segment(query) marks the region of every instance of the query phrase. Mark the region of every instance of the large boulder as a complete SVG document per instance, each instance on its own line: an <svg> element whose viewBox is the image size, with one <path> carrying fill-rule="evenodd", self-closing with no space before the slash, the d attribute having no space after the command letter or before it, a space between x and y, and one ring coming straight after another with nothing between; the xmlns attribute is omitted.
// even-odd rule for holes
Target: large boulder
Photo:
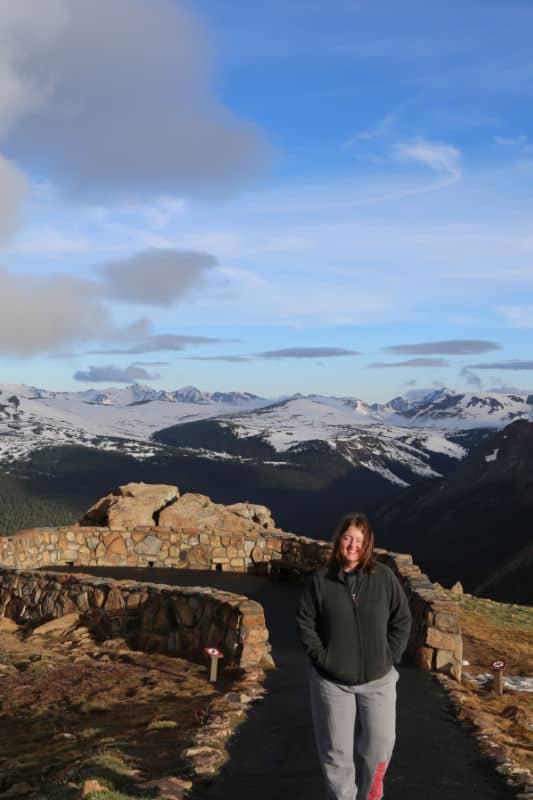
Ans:
<svg viewBox="0 0 533 800"><path fill-rule="evenodd" d="M160 527L177 528L187 527L210 528L215 528L219 526L222 516L221 511L223 507L213 502L208 496L195 493L186 493L180 497L178 501L167 507L162 511L159 517L159 523Z"/></svg>
<svg viewBox="0 0 533 800"><path fill-rule="evenodd" d="M102 498L89 509L80 521L80 525L90 525L129 530L141 526L158 526L164 528L197 528L203 530L224 531L230 533L242 533L246 531L277 530L269 508L265 506L244 502L237 503L227 506L213 502L208 496L196 493L187 493L181 496L177 486L139 483L128 483Z"/></svg>
<svg viewBox="0 0 533 800"><path fill-rule="evenodd" d="M272 530L276 528L269 509L263 506L246 503L239 503L227 506L213 502L208 496L195 493L185 493L174 503L166 507L159 516L159 523L160 527L177 528L191 527L237 533L262 528Z"/></svg>
<svg viewBox="0 0 533 800"><path fill-rule="evenodd" d="M168 505L176 501L179 496L178 486L168 485L146 484L141 482L123 485L113 492L103 497L88 510L80 521L80 525L90 525L129 529L144 525L157 525L160 512Z"/></svg>

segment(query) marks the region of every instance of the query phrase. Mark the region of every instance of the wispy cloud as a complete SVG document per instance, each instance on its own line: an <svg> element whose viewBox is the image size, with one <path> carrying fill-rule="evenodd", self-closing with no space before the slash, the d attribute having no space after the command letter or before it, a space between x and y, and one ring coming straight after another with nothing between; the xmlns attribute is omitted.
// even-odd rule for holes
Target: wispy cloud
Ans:
<svg viewBox="0 0 533 800"><path fill-rule="evenodd" d="M501 361L497 362L481 363L472 364L468 365L467 369L483 369L506 370L514 370L518 371L523 370L533 370L533 360L525 360L515 359L513 360Z"/></svg>
<svg viewBox="0 0 533 800"><path fill-rule="evenodd" d="M389 134L397 115L394 113L388 113L373 126L367 129L362 130L356 133L343 143L343 148L348 148L352 147L361 141L367 141L383 137Z"/></svg>
<svg viewBox="0 0 533 800"><path fill-rule="evenodd" d="M86 355L102 355L127 354L132 355L152 352L167 351L181 351L190 345L220 343L227 340L210 337L194 336L171 334L148 335L142 340L130 346L122 348L109 348L87 351Z"/></svg>
<svg viewBox="0 0 533 800"><path fill-rule="evenodd" d="M158 373L151 374L141 367L133 365L123 368L112 365L102 366L91 366L86 370L80 370L74 373L73 377L75 381L86 382L105 382L110 381L127 383L140 380L156 380L160 377Z"/></svg>
<svg viewBox="0 0 533 800"><path fill-rule="evenodd" d="M493 136L495 142L500 145L510 147L520 147L527 144L528 140L525 135L522 135L514 137Z"/></svg>
<svg viewBox="0 0 533 800"><path fill-rule="evenodd" d="M478 354L495 350L500 349L501 346L497 343L485 340L444 340L387 346L380 349L387 352L401 354L436 354L453 355Z"/></svg>
<svg viewBox="0 0 533 800"><path fill-rule="evenodd" d="M449 366L449 362L445 359L439 358L417 358L394 362L375 362L368 365L371 368L386 368L409 367L422 368L445 367Z"/></svg>
<svg viewBox="0 0 533 800"><path fill-rule="evenodd" d="M468 385L475 387L478 391L482 389L482 382L480 378L475 374L469 366L463 367L460 371L460 376L465 380Z"/></svg>
<svg viewBox="0 0 533 800"><path fill-rule="evenodd" d="M295 358L299 359L314 358L323 358L353 356L360 355L359 351L351 350L335 347L295 347L266 351L255 354L257 358L266 359Z"/></svg>
<svg viewBox="0 0 533 800"><path fill-rule="evenodd" d="M510 306L501 306L500 310L504 317L509 327L518 328L533 328L533 305L514 305Z"/></svg>
<svg viewBox="0 0 533 800"><path fill-rule="evenodd" d="M171 362L163 361L136 361L131 365L137 367L144 367L149 366L147 367L158 366L169 366Z"/></svg>
<svg viewBox="0 0 533 800"><path fill-rule="evenodd" d="M242 355L204 356L194 356L186 357L187 360L208 361L224 361L236 363L258 360L303 359L332 358L361 355L359 351L336 347L293 347Z"/></svg>
<svg viewBox="0 0 533 800"><path fill-rule="evenodd" d="M457 181L461 176L460 161L462 153L454 146L440 142L433 142L422 139L398 143L395 147L395 154L398 161L418 163L425 166L436 172L447 174L450 181Z"/></svg>
<svg viewBox="0 0 533 800"><path fill-rule="evenodd" d="M514 385L505 384L505 383L497 378L492 379L498 382L493 386L487 387L486 392L497 393L520 395L533 395L533 385L528 389L521 388Z"/></svg>
<svg viewBox="0 0 533 800"><path fill-rule="evenodd" d="M218 361L232 363L237 363L248 362L254 360L252 356L238 355L223 355L219 356L191 356L185 357L185 360L200 361Z"/></svg>

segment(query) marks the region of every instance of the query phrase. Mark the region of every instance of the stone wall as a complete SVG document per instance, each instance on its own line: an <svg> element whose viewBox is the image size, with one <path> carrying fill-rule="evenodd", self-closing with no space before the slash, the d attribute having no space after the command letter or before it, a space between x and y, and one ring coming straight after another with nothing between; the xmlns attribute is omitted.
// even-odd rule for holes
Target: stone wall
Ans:
<svg viewBox="0 0 533 800"><path fill-rule="evenodd" d="M222 667L246 667L258 664L273 666L262 605L241 596L213 588L193 587L178 587L130 581L116 581L72 574L0 569L0 614L22 623L27 622L36 624L74 612L79 612L88 628L99 638L123 636L131 640L136 648L162 652L173 652L191 660L208 663L203 647L217 647L223 654Z"/></svg>
<svg viewBox="0 0 533 800"><path fill-rule="evenodd" d="M73 525L56 528L39 528L20 531L12 537L0 539L0 565L34 569L50 565L97 566L166 567L244 572L277 559L293 562L298 553L298 536L269 531L226 532L192 527L171 529L154 526L139 526L131 530Z"/></svg>
<svg viewBox="0 0 533 800"><path fill-rule="evenodd" d="M273 578L285 574L301 576L326 561L331 550L331 544L256 524L250 527L246 520L243 530L218 530L207 527L161 527L157 525L140 525L130 530L115 528L77 525L21 531L12 537L0 540L0 565L27 570L53 565L94 566L167 567L271 574ZM377 550L377 556L391 567L400 580L408 597L413 617L413 627L407 656L424 669L448 673L461 680L462 642L457 606L413 564L411 556ZM196 495L188 503L199 503Z"/></svg>

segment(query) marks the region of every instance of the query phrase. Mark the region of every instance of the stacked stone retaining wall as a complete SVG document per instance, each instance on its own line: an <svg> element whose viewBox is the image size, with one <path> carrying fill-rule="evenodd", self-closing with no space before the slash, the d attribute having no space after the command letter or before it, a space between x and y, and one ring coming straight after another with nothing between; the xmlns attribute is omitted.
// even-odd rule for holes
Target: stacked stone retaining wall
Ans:
<svg viewBox="0 0 533 800"><path fill-rule="evenodd" d="M172 652L189 659L206 663L208 659L203 652L204 647L215 647L223 653L222 667L272 666L268 634L262 605L243 596L212 588L196 587L177 587L132 581L116 581L72 574L0 569L0 615L24 622L36 624L74 612L79 612L88 628L100 638L123 636L132 640L137 648L161 652Z"/></svg>
<svg viewBox="0 0 533 800"><path fill-rule="evenodd" d="M287 573L302 576L327 560L331 551L331 543L271 530L235 532L188 528L173 529L154 526L142 526L129 530L74 525L57 528L30 529L0 540L0 566L29 570L53 565L129 567L163 567L265 573L276 577ZM400 580L408 597L413 617L413 625L407 656L424 669L448 673L461 680L462 642L457 605L416 566L409 555L377 550L377 556L392 569Z"/></svg>

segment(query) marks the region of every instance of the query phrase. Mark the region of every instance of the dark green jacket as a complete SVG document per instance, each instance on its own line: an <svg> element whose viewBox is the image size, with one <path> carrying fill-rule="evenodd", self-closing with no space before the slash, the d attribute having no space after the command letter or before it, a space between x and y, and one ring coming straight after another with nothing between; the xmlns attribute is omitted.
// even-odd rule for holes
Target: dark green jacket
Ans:
<svg viewBox="0 0 533 800"><path fill-rule="evenodd" d="M389 567L377 561L375 573L362 573L358 596L354 601L344 580L342 566L324 565L314 570L307 578L298 601L296 620L300 640L308 656L321 674L335 681L348 684L361 684L380 678L388 672L393 664L399 662L408 642L411 625L411 616L407 600L400 583Z"/></svg>

